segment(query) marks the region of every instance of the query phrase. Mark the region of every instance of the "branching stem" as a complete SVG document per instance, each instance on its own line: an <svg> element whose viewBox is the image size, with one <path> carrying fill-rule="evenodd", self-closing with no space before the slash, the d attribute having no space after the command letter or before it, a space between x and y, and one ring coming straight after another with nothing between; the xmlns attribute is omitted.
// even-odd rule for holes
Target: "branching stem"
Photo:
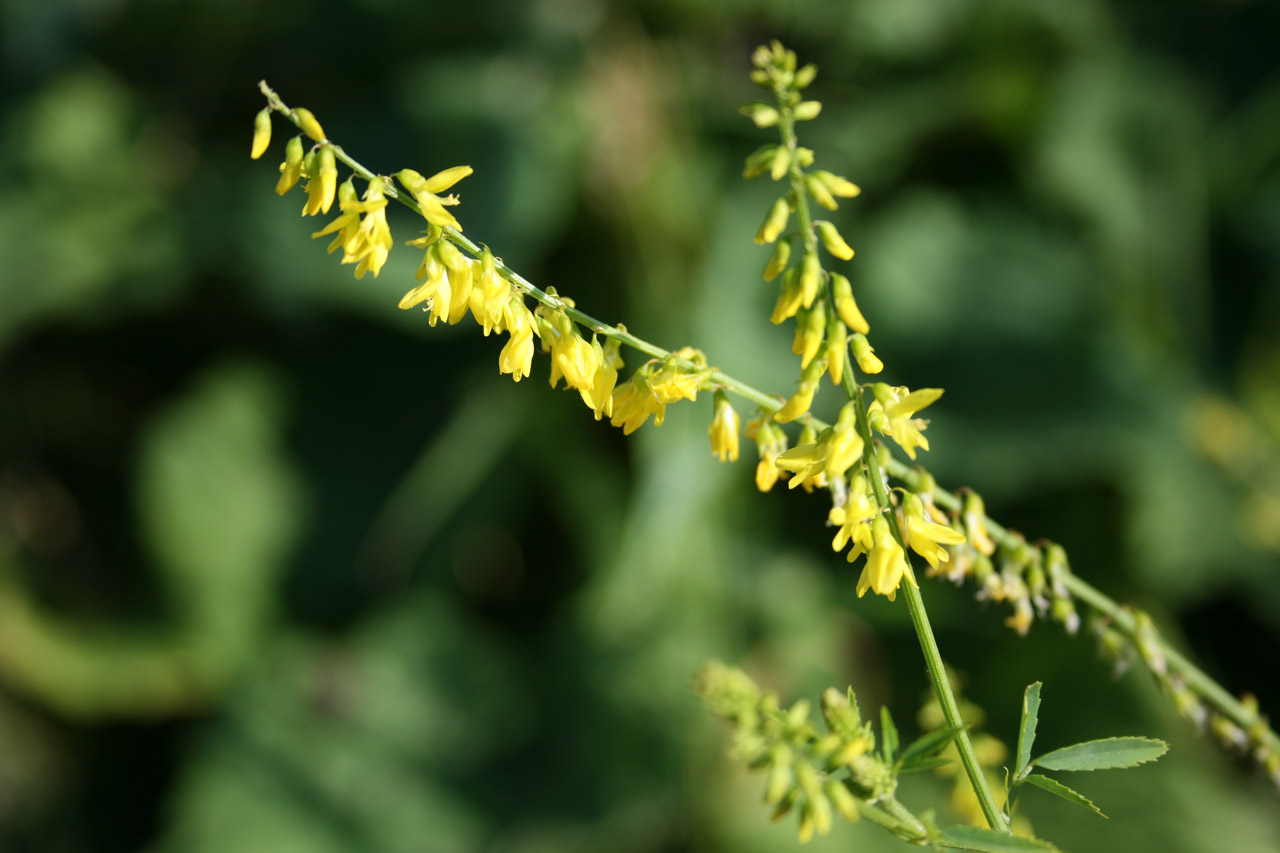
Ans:
<svg viewBox="0 0 1280 853"><path fill-rule="evenodd" d="M1153 640L1165 658L1169 670L1178 675L1208 703L1244 731L1258 731L1258 716L1158 635ZM583 327L613 338L652 358L667 359L672 353L614 325L607 324L543 291L499 260L496 266L517 288L544 305L560 310ZM968 745L940 659L913 576L904 586L909 609L929 665L930 675L949 723L962 733L956 742ZM1132 641L1137 637L1138 625L1132 609L1115 601L1071 571L1061 578L1069 592L1112 621L1114 627ZM844 390L857 402L859 427L867 446L867 463L872 469L871 480L881 507L888 504L860 397L852 377L852 364L846 364ZM775 412L783 406L783 398L769 394L715 369L708 382L752 402L767 412ZM793 163L792 185L797 197L797 212L806 249L816 245L801 182L797 183ZM884 467L888 474L912 487L920 483L921 473L891 456ZM271 108L300 128L299 118L263 80L259 85ZM336 158L365 180L381 177L351 157L339 146L326 139ZM446 238L473 257L479 257L484 249L455 229L443 228ZM969 744L967 760L961 746L962 759L977 792L987 790ZM384 176L384 193L421 215L421 209L411 197L397 190L392 180ZM1000 544L1014 545L1014 534L988 517L984 520L993 539ZM937 505L959 511L962 502L955 494L937 487L932 494ZM1006 828L1002 815L990 805L990 791L985 798L979 793L984 812L993 827ZM1259 735L1264 745L1280 753L1280 736L1268 725ZM896 537L902 540L893 513L888 514ZM700 367L684 359L676 361L692 371ZM818 430L829 425L813 417L812 422ZM795 146L794 133L788 123L789 145Z"/></svg>

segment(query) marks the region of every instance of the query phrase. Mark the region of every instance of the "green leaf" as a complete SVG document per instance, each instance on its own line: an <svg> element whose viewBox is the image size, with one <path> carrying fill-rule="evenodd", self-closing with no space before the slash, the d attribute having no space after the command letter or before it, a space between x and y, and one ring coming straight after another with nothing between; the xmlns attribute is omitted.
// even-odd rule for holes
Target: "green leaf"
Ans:
<svg viewBox="0 0 1280 853"><path fill-rule="evenodd" d="M920 757L908 762L904 762L899 766L897 771L899 775L919 773L945 766L953 763L951 759L939 757Z"/></svg>
<svg viewBox="0 0 1280 853"><path fill-rule="evenodd" d="M1033 760L1032 764L1049 770L1068 771L1083 771L1125 768L1156 760L1167 751L1168 745L1163 741L1140 737L1117 737L1084 742L1052 751Z"/></svg>
<svg viewBox="0 0 1280 853"><path fill-rule="evenodd" d="M925 734L914 741L903 750L898 760L899 764L904 768L919 760L930 756L950 743L954 736L954 730L950 728L943 728Z"/></svg>
<svg viewBox="0 0 1280 853"><path fill-rule="evenodd" d="M987 853L1026 853L1026 851L1057 851L1056 847L1046 841L1009 835L986 828L964 825L958 825L945 828L934 842L940 846L966 850L983 851Z"/></svg>
<svg viewBox="0 0 1280 853"><path fill-rule="evenodd" d="M1030 761L1030 756L1036 733L1040 703L1041 682L1035 682L1027 687L1024 696L1016 755L1016 767L1014 773L1015 778L1022 775Z"/></svg>
<svg viewBox="0 0 1280 853"><path fill-rule="evenodd" d="M881 725L882 755L886 763L890 764L894 763L899 744L899 736L888 709L882 705L881 710Z"/></svg>
<svg viewBox="0 0 1280 853"><path fill-rule="evenodd" d="M1048 777L1038 774L1031 774L1024 778L1026 782L1073 803L1089 809L1102 817L1107 817L1092 801L1070 788Z"/></svg>

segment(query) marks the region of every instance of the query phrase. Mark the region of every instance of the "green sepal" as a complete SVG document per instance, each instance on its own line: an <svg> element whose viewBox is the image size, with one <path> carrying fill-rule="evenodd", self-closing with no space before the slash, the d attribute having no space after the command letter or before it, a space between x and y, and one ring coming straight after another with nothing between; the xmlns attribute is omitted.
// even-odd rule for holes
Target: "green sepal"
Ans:
<svg viewBox="0 0 1280 853"><path fill-rule="evenodd" d="M1091 810L1103 818L1107 817L1092 801L1070 788L1051 778L1038 774L1029 774L1024 781L1063 799Z"/></svg>
<svg viewBox="0 0 1280 853"><path fill-rule="evenodd" d="M1159 759L1168 749L1168 744L1159 740L1140 737L1116 737L1084 742L1054 750L1033 760L1031 764L1048 770L1067 771L1084 771L1128 768Z"/></svg>

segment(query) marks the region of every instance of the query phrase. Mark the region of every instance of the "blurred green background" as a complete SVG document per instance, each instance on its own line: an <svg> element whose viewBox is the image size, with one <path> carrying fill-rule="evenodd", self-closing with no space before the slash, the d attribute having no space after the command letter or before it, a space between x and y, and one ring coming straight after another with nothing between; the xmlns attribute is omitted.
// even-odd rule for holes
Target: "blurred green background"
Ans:
<svg viewBox="0 0 1280 853"><path fill-rule="evenodd" d="M850 273L892 382L949 389L932 413L930 463L942 484L977 486L997 519L1065 544L1083 578L1146 609L1222 683L1280 710L1280 116L1279 5L1263 2L633 0L300 3L0 0L0 849L7 851L478 851L534 853L794 850L794 823L767 824L760 783L726 760L727 732L700 707L689 686L698 663L719 656L793 698L852 683L866 708L888 703L909 737L928 687L904 607L852 595L856 573L829 553L823 496L753 490L751 458L721 467L707 452L710 399L682 405L629 440L590 417L575 396L547 390L545 359L519 387L496 373L498 341L394 309L412 279L417 252L396 251L379 279L354 280L297 216L303 196L272 193L285 129L262 162L247 158L259 78L318 115L329 135L374 169L476 167L460 189L464 227L529 277L669 348L692 342L733 375L783 393L797 375L788 331L767 324L774 288L758 280L767 253L750 240L775 187L739 180L742 157L770 137L739 116L751 48L776 36L818 65L823 116L804 130L821 163L865 188L836 218L858 252ZM1142 673L1116 678L1089 640L1040 623L1021 641L966 590L931 581L924 589L943 650L996 734L1011 739L1024 685L1045 681L1040 746L1113 734L1161 735L1174 749L1155 767L1071 781L1112 816L1107 822L1030 793L1023 804L1036 829L1068 850L1280 850L1276 791L1180 722ZM813 843L812 850L900 848L876 828L859 824ZM949 781L913 778L903 797L945 810ZM393 210L396 242L413 238L421 223Z"/></svg>

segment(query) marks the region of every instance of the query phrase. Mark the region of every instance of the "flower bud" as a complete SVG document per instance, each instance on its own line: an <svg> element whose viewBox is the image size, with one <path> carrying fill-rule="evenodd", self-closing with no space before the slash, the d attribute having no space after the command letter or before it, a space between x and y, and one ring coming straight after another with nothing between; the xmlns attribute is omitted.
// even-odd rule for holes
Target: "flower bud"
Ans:
<svg viewBox="0 0 1280 853"><path fill-rule="evenodd" d="M779 118L778 111L773 106L762 103L751 103L740 108L739 112L752 120L758 128L767 128L775 125Z"/></svg>
<svg viewBox="0 0 1280 853"><path fill-rule="evenodd" d="M791 155L788 149L782 146L777 146L773 152L772 158L770 164L770 170L771 178L776 181L784 177L790 168L791 162Z"/></svg>
<svg viewBox="0 0 1280 853"><path fill-rule="evenodd" d="M803 306L807 308L812 305L817 295L821 281L821 267L816 253L808 252L803 260L799 280L802 302Z"/></svg>
<svg viewBox="0 0 1280 853"><path fill-rule="evenodd" d="M855 360L862 371L868 374L879 374L883 368L883 362L874 354L874 350L865 335L860 333L856 333L851 336L850 340Z"/></svg>
<svg viewBox="0 0 1280 853"><path fill-rule="evenodd" d="M802 89L808 86L814 79L818 70L815 64L807 64L796 72L793 83L797 89Z"/></svg>
<svg viewBox="0 0 1280 853"><path fill-rule="evenodd" d="M789 318L795 316L800 307L803 300L803 294L800 283L800 276L796 267L792 267L783 274L781 291L770 318L771 323L777 325Z"/></svg>
<svg viewBox="0 0 1280 853"><path fill-rule="evenodd" d="M775 144L768 144L759 148L746 159L743 177L748 179L753 178L769 170L772 165L776 150L779 146Z"/></svg>
<svg viewBox="0 0 1280 853"><path fill-rule="evenodd" d="M844 276L837 273L832 273L831 278L835 305L840 318L852 331L864 334L869 333L869 326L859 309L854 299L849 280Z"/></svg>
<svg viewBox="0 0 1280 853"><path fill-rule="evenodd" d="M280 168L282 173L275 190L279 195L283 195L296 184L302 175L304 156L303 144L300 136L295 136L286 144L286 159Z"/></svg>
<svg viewBox="0 0 1280 853"><path fill-rule="evenodd" d="M818 302L810 309L806 309L800 316L796 325L796 333L792 348L793 354L802 356L802 368L808 367L824 341L825 335L825 310L823 302Z"/></svg>
<svg viewBox="0 0 1280 853"><path fill-rule="evenodd" d="M261 157L269 145L272 131L270 108L263 108L255 117L251 154L251 158L256 160Z"/></svg>
<svg viewBox="0 0 1280 853"><path fill-rule="evenodd" d="M807 175L805 179L806 188L817 204L829 210L836 210L838 205L827 186L812 175Z"/></svg>
<svg viewBox="0 0 1280 853"><path fill-rule="evenodd" d="M833 384L840 385L842 381L848 342L848 334L845 324L832 315L829 319L826 333L828 361L828 373Z"/></svg>
<svg viewBox="0 0 1280 853"><path fill-rule="evenodd" d="M790 215L790 208L785 198L779 198L774 202L754 238L754 242L758 245L775 242L786 226Z"/></svg>
<svg viewBox="0 0 1280 853"><path fill-rule="evenodd" d="M836 258L847 261L852 259L854 251L846 242L833 224L827 221L817 221L815 226L826 250Z"/></svg>
<svg viewBox="0 0 1280 853"><path fill-rule="evenodd" d="M294 115L298 121L299 126L309 137L318 142L324 142L326 138L325 134L320 124L311 112L304 108L295 108L293 111Z"/></svg>
<svg viewBox="0 0 1280 853"><path fill-rule="evenodd" d="M801 121L812 120L818 116L822 107L821 102L815 100L800 102L793 111L796 120Z"/></svg>
<svg viewBox="0 0 1280 853"><path fill-rule="evenodd" d="M824 186L834 196L845 198L852 198L858 196L861 191L859 187L851 182L826 170L817 170L810 176Z"/></svg>
<svg viewBox="0 0 1280 853"><path fill-rule="evenodd" d="M777 243L763 272L763 277L766 282L771 281L787 267L791 252L791 240L784 240Z"/></svg>

